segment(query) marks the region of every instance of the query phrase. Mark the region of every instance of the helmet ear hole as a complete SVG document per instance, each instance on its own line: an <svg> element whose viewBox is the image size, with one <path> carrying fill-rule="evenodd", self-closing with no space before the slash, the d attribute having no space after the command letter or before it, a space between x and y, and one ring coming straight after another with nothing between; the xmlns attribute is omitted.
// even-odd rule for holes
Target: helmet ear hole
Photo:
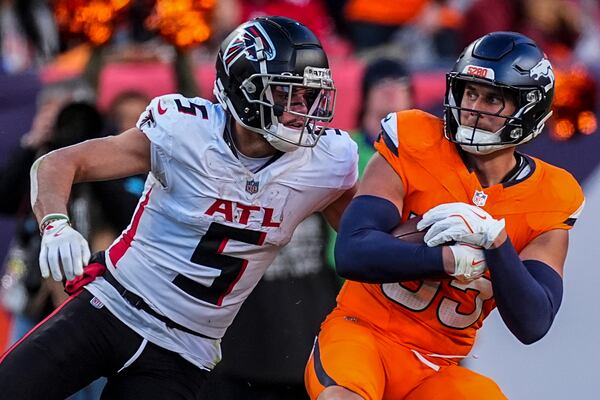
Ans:
<svg viewBox="0 0 600 400"><path fill-rule="evenodd" d="M514 128L510 130L510 135L509 133L510 138L515 140L521 137L523 132L522 128Z"/></svg>

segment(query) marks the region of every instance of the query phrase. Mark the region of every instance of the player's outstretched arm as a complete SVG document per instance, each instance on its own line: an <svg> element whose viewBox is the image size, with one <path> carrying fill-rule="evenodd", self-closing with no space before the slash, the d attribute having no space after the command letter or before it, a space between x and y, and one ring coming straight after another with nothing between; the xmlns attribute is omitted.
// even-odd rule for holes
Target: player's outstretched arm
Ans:
<svg viewBox="0 0 600 400"><path fill-rule="evenodd" d="M519 255L506 235L504 220L496 220L481 208L462 203L450 203L440 205L428 211L418 225L419 230L431 225L424 239L430 247L451 240L464 243L468 243L485 248L485 256L487 267L490 271L497 307L507 327L522 342L528 344L533 343L542 338L548 331L559 308L562 297L562 271L567 251L568 237L567 231L557 229L538 235Z"/></svg>
<svg viewBox="0 0 600 400"><path fill-rule="evenodd" d="M568 244L568 231L556 229L544 233L535 238L519 255L505 233L498 238L490 249L485 251L497 306L503 320L511 332L523 343L530 344L539 340L547 333L551 326L561 304L563 291L562 276L563 267L567 252Z"/></svg>
<svg viewBox="0 0 600 400"><path fill-rule="evenodd" d="M341 220L335 248L336 268L340 276L357 281L382 283L425 278L448 277L444 264L445 257L442 257L442 247L429 248L424 244L409 243L398 239L390 233L401 221L401 212L403 204L404 190L401 179L383 157L377 153L369 163L357 194L344 213Z"/></svg>
<svg viewBox="0 0 600 400"><path fill-rule="evenodd" d="M61 213L66 214L66 207L72 184L80 182L106 180L114 179L148 172L150 168L150 142L144 134L135 127L119 135L90 140L51 152L37 160L31 168L31 201L34 212L39 222L46 215L50 213Z"/></svg>
<svg viewBox="0 0 600 400"><path fill-rule="evenodd" d="M135 127L117 136L91 140L52 152L38 159L31 168L31 203L42 233L42 241L39 260L42 276L47 277L51 274L56 281L62 280L62 272L68 280L82 274L90 256L89 245L80 233L72 228L67 213L67 204L72 184L78 182L106 180L148 172L150 168L150 142L143 133Z"/></svg>

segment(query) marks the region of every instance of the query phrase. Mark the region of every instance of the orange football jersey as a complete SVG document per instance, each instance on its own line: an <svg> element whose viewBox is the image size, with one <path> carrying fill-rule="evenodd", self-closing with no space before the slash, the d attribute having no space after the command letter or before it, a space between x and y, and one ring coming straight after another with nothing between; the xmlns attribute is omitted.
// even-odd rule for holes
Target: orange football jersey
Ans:
<svg viewBox="0 0 600 400"><path fill-rule="evenodd" d="M480 184L475 174L466 168L455 145L443 137L443 121L422 111L411 110L389 115L383 123L383 133L375 145L377 150L388 162L402 179L405 190L402 218L405 222L412 215L420 215L441 203L460 202L481 206L495 218L505 218L507 234L519 253L533 238L544 232L555 229L570 229L582 208L584 201L583 192L574 178L566 171L529 156L524 156L530 167L530 172L519 180L484 188ZM485 318L495 306L489 272L481 278L468 283L451 280L428 280L386 284L369 284L347 281L338 296L338 308L367 321L376 329L385 331L391 338L424 354L463 356L469 352L474 342L476 333Z"/></svg>

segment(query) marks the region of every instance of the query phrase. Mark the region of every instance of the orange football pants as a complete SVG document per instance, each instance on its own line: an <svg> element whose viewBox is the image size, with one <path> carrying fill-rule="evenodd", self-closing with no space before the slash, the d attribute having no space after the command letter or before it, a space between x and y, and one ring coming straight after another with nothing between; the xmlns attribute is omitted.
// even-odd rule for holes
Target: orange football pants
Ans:
<svg viewBox="0 0 600 400"><path fill-rule="evenodd" d="M390 340L383 334L372 328L368 323L350 315L346 315L342 310L336 309L328 317L322 326L305 370L305 384L311 399L315 400L326 387L336 385L346 388L367 400L439 400L476 399L487 400L506 399L497 384L489 378L443 359L436 365L423 361L410 349Z"/></svg>

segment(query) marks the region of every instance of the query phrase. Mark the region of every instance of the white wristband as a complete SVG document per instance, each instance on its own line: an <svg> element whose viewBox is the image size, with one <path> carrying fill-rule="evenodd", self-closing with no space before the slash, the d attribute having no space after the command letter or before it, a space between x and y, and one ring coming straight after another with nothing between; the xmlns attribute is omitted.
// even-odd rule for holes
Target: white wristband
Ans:
<svg viewBox="0 0 600 400"><path fill-rule="evenodd" d="M40 229L40 233L43 234L44 230L52 221L59 220L66 220L70 225L70 220L68 216L66 214L58 213L52 213L45 216L44 216L40 222L39 229Z"/></svg>

